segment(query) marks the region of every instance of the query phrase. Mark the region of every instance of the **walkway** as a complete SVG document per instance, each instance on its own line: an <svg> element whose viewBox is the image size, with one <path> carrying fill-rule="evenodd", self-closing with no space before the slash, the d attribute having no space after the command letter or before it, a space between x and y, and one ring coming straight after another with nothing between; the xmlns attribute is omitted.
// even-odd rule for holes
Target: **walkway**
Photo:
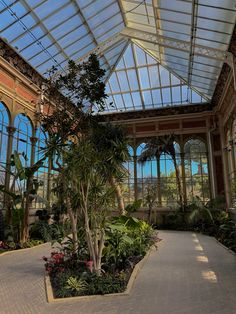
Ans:
<svg viewBox="0 0 236 314"><path fill-rule="evenodd" d="M163 240L160 244L157 252L152 253L136 280L130 296L126 296L89 301L77 301L55 304L46 302L43 278L43 264L41 257L49 254L50 247L47 245L24 252L17 252L0 257L0 314L49 314L53 313L104 314L211 314L236 314L236 257L218 244L213 238L189 232L181 232L161 231L159 235Z"/></svg>

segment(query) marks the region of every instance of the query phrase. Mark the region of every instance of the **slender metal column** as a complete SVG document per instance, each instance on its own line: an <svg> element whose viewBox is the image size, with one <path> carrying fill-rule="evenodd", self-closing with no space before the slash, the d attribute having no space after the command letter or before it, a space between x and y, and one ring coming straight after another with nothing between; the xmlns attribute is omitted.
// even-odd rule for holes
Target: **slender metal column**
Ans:
<svg viewBox="0 0 236 314"><path fill-rule="evenodd" d="M16 130L16 128L12 126L8 126L7 128L8 136L7 155L6 166L5 185L6 190L8 190L9 192L10 187L10 183L11 177L10 173L11 169L11 159L13 144L13 137L14 133ZM12 215L10 207L10 199L8 195L4 194L4 205L6 209L6 220L8 224L10 224L12 217Z"/></svg>
<svg viewBox="0 0 236 314"><path fill-rule="evenodd" d="M215 174L213 154L212 145L211 131L209 130L208 129L207 135L207 139L208 155L209 171L210 180L211 190L211 197L214 198L216 197L216 190L215 177L214 173Z"/></svg>
<svg viewBox="0 0 236 314"><path fill-rule="evenodd" d="M187 205L187 194L186 185L185 168L185 161L184 144L183 136L181 133L180 138L180 149L181 167L181 180L183 192L183 199L184 205Z"/></svg>
<svg viewBox="0 0 236 314"><path fill-rule="evenodd" d="M137 174L137 161L136 150L134 150L133 163L134 161L134 194L135 202L138 198L138 189Z"/></svg>
<svg viewBox="0 0 236 314"><path fill-rule="evenodd" d="M33 136L31 137L30 138L32 148L31 149L31 163L30 161L31 167L35 162L35 154L36 144L38 140L38 138Z"/></svg>
<svg viewBox="0 0 236 314"><path fill-rule="evenodd" d="M16 130L16 128L12 126L8 126L7 128L8 136L7 152L6 167L5 185L6 189L9 189L10 181L10 175L11 159L12 151L13 141L13 137L14 133Z"/></svg>
<svg viewBox="0 0 236 314"><path fill-rule="evenodd" d="M219 125L221 140L221 149L223 168L223 174L225 191L226 203L227 207L230 207L231 205L231 194L229 182L228 177L228 162L226 156L225 148L226 146L224 130L223 126L222 121L223 120L219 119Z"/></svg>

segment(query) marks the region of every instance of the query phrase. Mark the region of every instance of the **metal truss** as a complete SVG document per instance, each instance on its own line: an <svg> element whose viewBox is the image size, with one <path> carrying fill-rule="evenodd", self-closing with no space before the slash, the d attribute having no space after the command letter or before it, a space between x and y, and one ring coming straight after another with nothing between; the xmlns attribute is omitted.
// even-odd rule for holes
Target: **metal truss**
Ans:
<svg viewBox="0 0 236 314"><path fill-rule="evenodd" d="M91 53L94 53L100 56L108 49L110 48L118 42L125 38L139 40L145 42L149 42L158 46L177 50L189 53L191 48L191 43L186 41L175 39L170 38L165 36L153 34L148 32L127 27L120 32L114 35L106 40L77 60L77 62L82 62L88 58ZM233 71L234 77L234 85L236 91L236 70L235 59L232 53L230 52L208 47L202 45L194 44L194 55L216 60L227 63L231 67Z"/></svg>
<svg viewBox="0 0 236 314"><path fill-rule="evenodd" d="M131 28L126 28L121 31L121 33L123 36L134 39L148 42L164 47L182 51L189 53L191 48L191 43L186 41L175 39L170 38L165 36L154 34L140 30L135 29ZM194 44L194 55L196 55L225 62L231 64L232 53L225 51L217 49L207 47L202 45Z"/></svg>
<svg viewBox="0 0 236 314"><path fill-rule="evenodd" d="M160 35L158 35L143 31L126 27L121 31L121 35L122 35L128 38L139 40L145 42L149 42L158 45L159 47L163 47L177 50L189 53L191 50L191 43L186 41L171 38ZM227 63L233 71L234 85L236 91L236 69L235 58L231 52L213 48L207 47L202 45L194 44L194 55L203 57L216 60Z"/></svg>
<svg viewBox="0 0 236 314"><path fill-rule="evenodd" d="M82 62L86 60L89 56L89 55L93 53L94 54L98 54L96 55L101 56L105 51L109 49L114 45L119 42L124 40L124 36L123 36L119 33L116 34L110 37L106 40L101 43L84 55L76 60L76 62Z"/></svg>
<svg viewBox="0 0 236 314"><path fill-rule="evenodd" d="M127 27L120 32L114 35L105 41L101 43L96 47L86 54L77 60L79 62L84 61L91 53L95 53L101 55L106 49L110 48L113 44L122 39L122 37L126 37L130 39L134 39L155 44L159 46L177 50L190 53L191 43L183 40L174 39L160 35L153 34L148 32ZM231 52L221 50L208 47L202 45L194 44L194 55L212 59L228 63L232 68L233 56Z"/></svg>

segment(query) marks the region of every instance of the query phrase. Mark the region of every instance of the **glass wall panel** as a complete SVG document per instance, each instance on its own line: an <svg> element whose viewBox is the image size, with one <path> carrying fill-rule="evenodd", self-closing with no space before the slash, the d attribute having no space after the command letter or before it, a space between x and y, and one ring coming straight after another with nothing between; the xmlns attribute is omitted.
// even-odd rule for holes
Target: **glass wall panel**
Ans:
<svg viewBox="0 0 236 314"><path fill-rule="evenodd" d="M130 146L128 146L130 156L131 156L130 160L124 164L125 169L126 167L127 173L125 181L123 185L123 193L125 205L129 204L134 202L134 158L134 151L132 147Z"/></svg>
<svg viewBox="0 0 236 314"><path fill-rule="evenodd" d="M8 112L6 108L2 102L0 102L0 183L1 185L5 184L6 165L7 157L8 135L7 128L9 124L9 116ZM0 193L0 203L1 209L3 206L3 195L4 194Z"/></svg>
<svg viewBox="0 0 236 314"><path fill-rule="evenodd" d="M35 207L40 209L44 207L47 201L48 182L49 174L49 162L48 157L44 162L42 167L38 168L40 169L35 173L36 180L37 179L39 184L39 188L37 193L38 197L36 199L34 203ZM35 162L39 161L43 157L45 152L47 135L42 129L43 128L38 128L36 134L37 140L38 138L35 150Z"/></svg>
<svg viewBox="0 0 236 314"><path fill-rule="evenodd" d="M137 192L138 198L144 199L146 195L148 187L153 186L157 186L157 163L156 159L152 159L154 160L148 161L144 164L143 165L137 162ZM137 147L137 149L136 154L138 159L141 154L145 146L144 142Z"/></svg>
<svg viewBox="0 0 236 314"><path fill-rule="evenodd" d="M174 164L174 162L171 156L167 154L161 154L160 159L160 170L161 174L160 175L161 179L160 186L161 198L161 202L162 206L172 206L172 207L177 205L179 198L179 193L176 178L176 170ZM178 169L179 170L180 180L181 182L181 167L180 148L179 144L175 143L176 160Z"/></svg>
<svg viewBox="0 0 236 314"><path fill-rule="evenodd" d="M199 197L203 201L205 202L209 200L210 196L208 168L207 157L207 153L206 146L204 142L198 139L191 139L187 141L184 147L185 159L185 168L186 190L187 200L190 201L195 197Z"/></svg>
<svg viewBox="0 0 236 314"><path fill-rule="evenodd" d="M24 167L29 167L31 164L31 159L32 147L31 143L32 131L32 125L30 120L26 115L22 114L18 114L15 118L14 122L14 126L16 129L13 135L13 143L12 152L16 151L18 153L22 163L23 168ZM15 189L21 189L26 187L26 182L24 181L19 182L17 181L15 185Z"/></svg>

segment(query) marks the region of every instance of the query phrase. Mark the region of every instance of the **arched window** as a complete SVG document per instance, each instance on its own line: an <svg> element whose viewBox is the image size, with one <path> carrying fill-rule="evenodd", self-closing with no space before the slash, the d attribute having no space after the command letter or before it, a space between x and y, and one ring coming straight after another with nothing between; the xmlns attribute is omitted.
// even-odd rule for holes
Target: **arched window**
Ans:
<svg viewBox="0 0 236 314"><path fill-rule="evenodd" d="M127 173L125 181L123 185L123 192L125 204L133 203L134 199L134 151L132 147L130 146L128 146L128 148L130 156L130 160L124 164L124 167L127 169Z"/></svg>
<svg viewBox="0 0 236 314"><path fill-rule="evenodd" d="M9 124L9 115L7 110L5 106L1 101L0 104L0 184L4 185L5 183L6 168L8 145L8 136L7 127ZM0 205L2 209L4 207L3 203L4 197L3 193L0 193Z"/></svg>
<svg viewBox="0 0 236 314"><path fill-rule="evenodd" d="M188 201L190 201L196 196L200 198L204 202L208 201L210 196L208 168L207 155L206 146L204 142L198 139L191 139L187 141L184 147L185 159L185 166L186 188L186 193Z"/></svg>
<svg viewBox="0 0 236 314"><path fill-rule="evenodd" d="M137 190L138 198L145 199L145 194L146 196L148 186L157 186L157 164L156 159L152 159L154 160L148 161L144 164L143 165L138 162L137 163ZM141 143L137 148L136 152L137 158L141 155L142 152L145 147L145 143Z"/></svg>
<svg viewBox="0 0 236 314"><path fill-rule="evenodd" d="M7 159L7 155L8 137L7 126L9 126L9 115L7 110L5 106L1 101L0 103L0 184L4 184L5 182L6 163Z"/></svg>
<svg viewBox="0 0 236 314"><path fill-rule="evenodd" d="M176 178L176 170L173 158L171 155L162 153L160 157L160 184L161 202L163 206L172 206L176 205L179 199L179 193ZM174 145L175 149L175 158L178 169L177 168L177 172L181 177L181 167L180 148L179 144L175 143Z"/></svg>
<svg viewBox="0 0 236 314"><path fill-rule="evenodd" d="M36 207L40 207L40 209L45 202L46 202L48 195L47 196L48 187L49 167L49 163L48 158L43 162L43 166L39 168L39 170L35 173L35 177L37 178L39 185L38 193L37 194L38 196L35 203ZM35 162L39 161L44 156L46 145L46 141L48 137L47 133L45 133L41 127L39 127L36 132L37 144L36 142L35 153Z"/></svg>
<svg viewBox="0 0 236 314"><path fill-rule="evenodd" d="M17 151L20 155L23 167L30 166L31 160L31 153L32 147L31 143L32 131L32 125L30 120L26 115L22 114L18 114L15 118L14 122L14 126L16 129L13 136L13 147L12 152Z"/></svg>

